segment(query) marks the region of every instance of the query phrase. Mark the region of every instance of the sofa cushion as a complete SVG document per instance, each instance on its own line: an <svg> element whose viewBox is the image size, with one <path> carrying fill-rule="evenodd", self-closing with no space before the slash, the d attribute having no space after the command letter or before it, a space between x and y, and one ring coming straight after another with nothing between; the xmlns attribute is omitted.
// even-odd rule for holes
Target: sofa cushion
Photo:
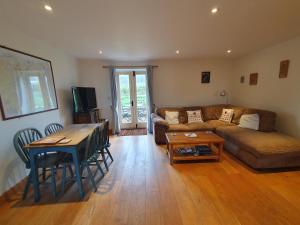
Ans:
<svg viewBox="0 0 300 225"><path fill-rule="evenodd" d="M199 122L199 123L181 124L173 125L169 125L169 127L168 131L198 131L209 130L213 131L215 128L207 123L205 122Z"/></svg>
<svg viewBox="0 0 300 225"><path fill-rule="evenodd" d="M232 121L232 123L236 124L237 125L238 125L241 117L244 113L246 110L246 108L237 106L230 106L229 108L229 106L226 108L233 109L234 111Z"/></svg>
<svg viewBox="0 0 300 225"><path fill-rule="evenodd" d="M227 105L213 105L209 106L206 106L202 107L202 113L204 121L213 120L218 120L220 117L222 113L223 108L227 107Z"/></svg>
<svg viewBox="0 0 300 225"><path fill-rule="evenodd" d="M164 119L165 119L166 113L166 111L175 112L179 112L179 116L178 117L179 123L186 123L187 121L187 117L186 113L184 109L180 107L162 107L164 108L159 108L156 110L156 114L163 118Z"/></svg>
<svg viewBox="0 0 300 225"><path fill-rule="evenodd" d="M224 121L215 120L211 120L209 121L196 123L184 124L173 125L169 125L169 131L201 131L205 130L214 131L217 127L228 126L236 126L235 124L223 122Z"/></svg>
<svg viewBox="0 0 300 225"><path fill-rule="evenodd" d="M169 124L179 124L179 112L177 111L166 111L166 113L165 111L166 115L165 119L168 123Z"/></svg>
<svg viewBox="0 0 300 225"><path fill-rule="evenodd" d="M253 109L247 109L243 112L246 114L258 114L260 119L259 130L261 131L270 132L275 131L276 113L269 111L265 110Z"/></svg>
<svg viewBox="0 0 300 225"><path fill-rule="evenodd" d="M156 114L163 118L164 119L165 119L166 113L166 111L175 112L173 111L177 112L181 111L181 108L179 107L162 107L164 108L159 108L156 110Z"/></svg>
<svg viewBox="0 0 300 225"><path fill-rule="evenodd" d="M234 112L234 110L232 109L225 109L225 107L222 111L222 113L219 119L219 120L224 122L231 123L232 121L233 116Z"/></svg>
<svg viewBox="0 0 300 225"><path fill-rule="evenodd" d="M188 119L188 123L201 122L203 122L202 115L202 114L201 110L196 110L192 111L186 111L187 113Z"/></svg>
<svg viewBox="0 0 300 225"><path fill-rule="evenodd" d="M188 118L187 111L192 111L201 110L202 116L202 120L203 118L202 107L200 106L190 106L188 107L184 107L182 108L181 119L182 123L188 123Z"/></svg>
<svg viewBox="0 0 300 225"><path fill-rule="evenodd" d="M204 122L211 126L215 128L223 126L236 126L236 125L232 123L228 123L223 121L217 120L211 120Z"/></svg>
<svg viewBox="0 0 300 225"><path fill-rule="evenodd" d="M255 130L259 130L259 115L257 114L245 114L241 116L239 125L237 125L241 128L246 128Z"/></svg>
<svg viewBox="0 0 300 225"><path fill-rule="evenodd" d="M225 126L216 128L216 132L221 136L229 141L238 145L244 150L254 155L258 158L264 156L278 154L276 155L285 154L291 155L294 154L298 156L300 155L300 142L299 140L284 134L277 132L262 132L244 128L240 128L237 126L231 126L223 127Z"/></svg>

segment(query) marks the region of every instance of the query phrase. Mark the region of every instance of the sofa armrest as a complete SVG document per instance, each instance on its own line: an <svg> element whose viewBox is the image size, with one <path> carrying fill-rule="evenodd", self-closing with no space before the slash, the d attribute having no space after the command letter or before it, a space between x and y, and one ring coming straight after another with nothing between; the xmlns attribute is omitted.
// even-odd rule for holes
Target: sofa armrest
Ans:
<svg viewBox="0 0 300 225"><path fill-rule="evenodd" d="M166 144L166 139L165 134L168 130L169 129L169 125L168 122L161 117L154 113L151 114L151 115L153 126L153 133L156 144Z"/></svg>
<svg viewBox="0 0 300 225"><path fill-rule="evenodd" d="M152 113L151 116L153 123L158 123L162 125L168 126L168 122L164 119L155 113Z"/></svg>

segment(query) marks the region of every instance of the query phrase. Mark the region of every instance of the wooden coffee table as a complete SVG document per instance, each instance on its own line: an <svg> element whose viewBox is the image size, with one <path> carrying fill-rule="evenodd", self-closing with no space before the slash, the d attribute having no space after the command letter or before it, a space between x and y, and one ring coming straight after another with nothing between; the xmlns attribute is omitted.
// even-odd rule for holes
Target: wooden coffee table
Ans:
<svg viewBox="0 0 300 225"><path fill-rule="evenodd" d="M189 137L185 136L185 133L190 133L188 132L170 132L166 133L168 153L170 160L170 164L172 165L174 161L187 160L211 160L209 159L220 161L221 159L224 143L224 139L220 137L212 132L192 132L197 134L197 137ZM192 147L197 145L208 145L212 150L212 154L206 155L192 156L194 155L186 156L180 155L176 153L176 149L180 147Z"/></svg>

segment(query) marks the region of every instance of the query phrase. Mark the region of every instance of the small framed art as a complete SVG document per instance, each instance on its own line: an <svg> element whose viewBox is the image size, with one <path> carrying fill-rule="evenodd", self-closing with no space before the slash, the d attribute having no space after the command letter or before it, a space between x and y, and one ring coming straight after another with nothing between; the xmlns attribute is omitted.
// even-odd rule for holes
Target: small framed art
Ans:
<svg viewBox="0 0 300 225"><path fill-rule="evenodd" d="M241 76L240 79L240 83L244 83L245 79L245 76Z"/></svg>
<svg viewBox="0 0 300 225"><path fill-rule="evenodd" d="M208 71L204 71L206 72L202 72L201 83L210 83L210 72Z"/></svg>
<svg viewBox="0 0 300 225"><path fill-rule="evenodd" d="M289 66L290 61L288 60L284 60L280 62L280 67L279 78L287 78L288 74Z"/></svg>
<svg viewBox="0 0 300 225"><path fill-rule="evenodd" d="M258 81L258 73L253 73L251 74L250 75L249 84L252 85L257 85Z"/></svg>

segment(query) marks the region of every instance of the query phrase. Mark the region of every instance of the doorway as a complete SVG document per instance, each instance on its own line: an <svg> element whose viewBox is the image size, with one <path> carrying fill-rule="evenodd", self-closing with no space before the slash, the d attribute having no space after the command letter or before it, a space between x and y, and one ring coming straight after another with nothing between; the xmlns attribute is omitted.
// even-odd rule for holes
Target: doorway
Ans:
<svg viewBox="0 0 300 225"><path fill-rule="evenodd" d="M148 108L147 99L147 82L146 69L139 68L141 69L116 69L116 76L118 95L118 108L120 119L120 125L121 129L147 129L147 106Z"/></svg>

